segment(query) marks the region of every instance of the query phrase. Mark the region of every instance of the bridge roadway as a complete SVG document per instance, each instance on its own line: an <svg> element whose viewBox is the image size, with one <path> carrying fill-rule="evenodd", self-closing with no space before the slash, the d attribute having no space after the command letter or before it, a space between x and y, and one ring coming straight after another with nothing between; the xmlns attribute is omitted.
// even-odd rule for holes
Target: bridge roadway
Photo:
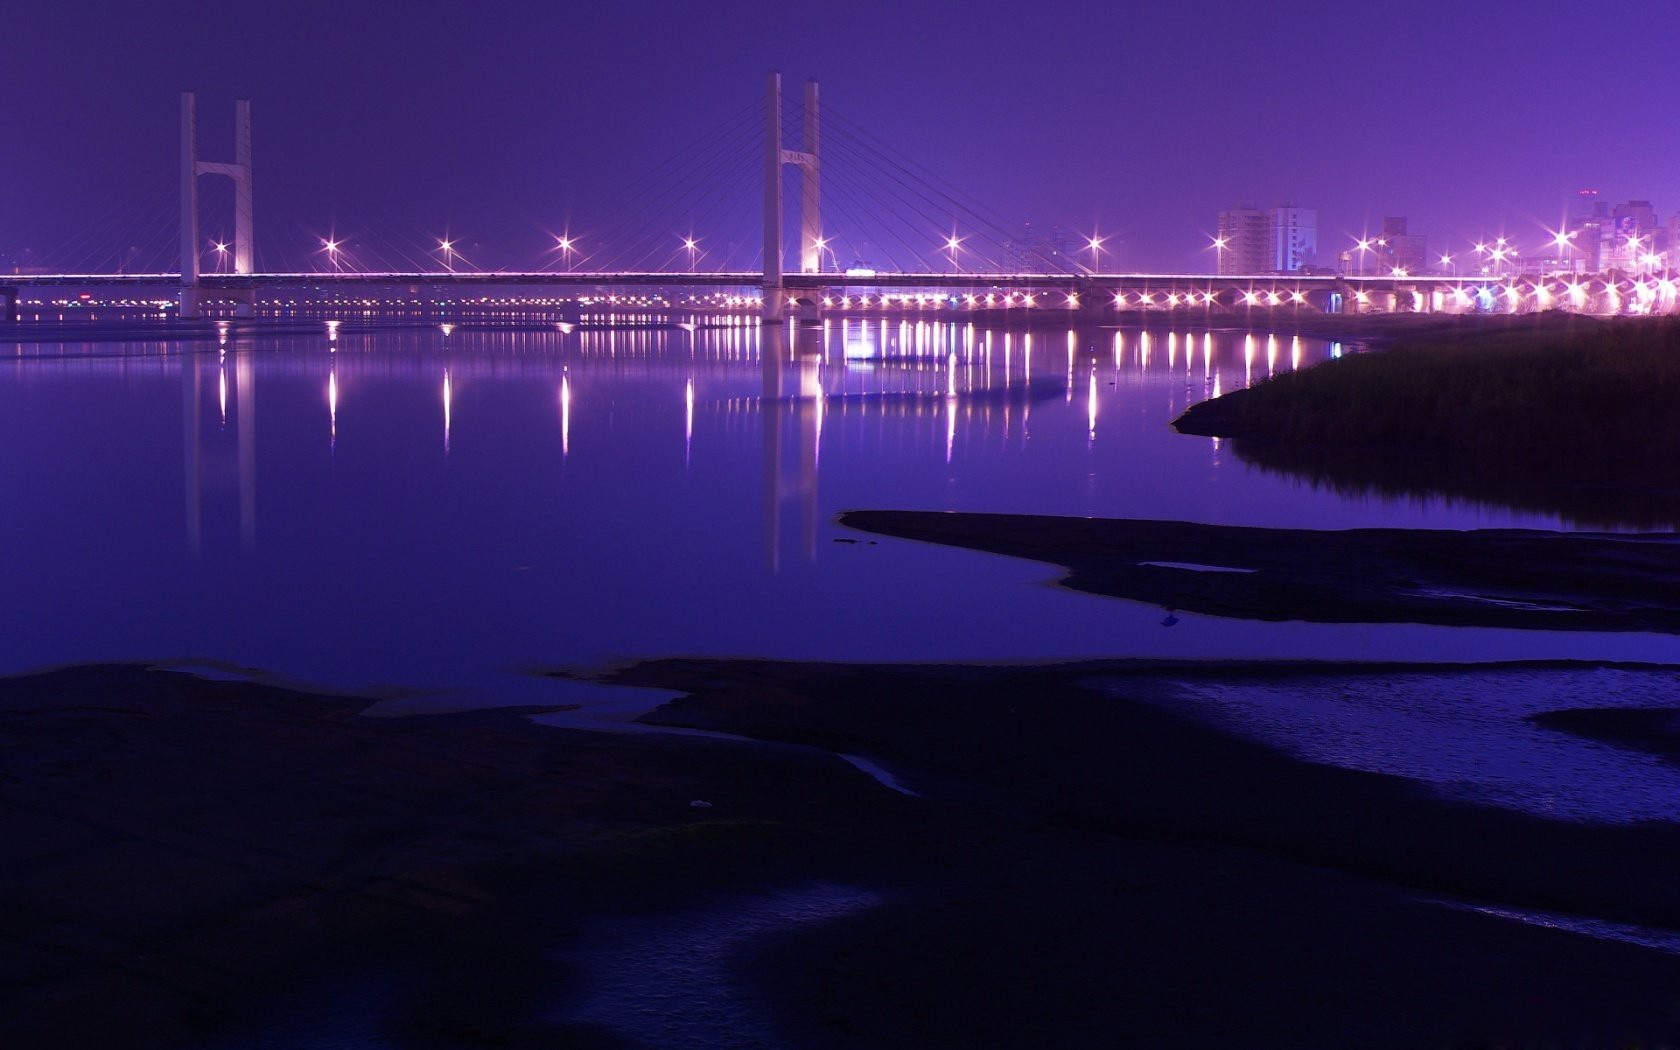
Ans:
<svg viewBox="0 0 1680 1050"><path fill-rule="evenodd" d="M1336 290L1344 287L1389 292L1403 288L1478 288L1504 281L1482 277L1414 276L1145 274L1139 273L998 273L977 271L912 273L787 273L782 284L788 292L859 289L1024 290L1044 289L1128 291L1174 288L1218 292ZM203 274L197 286L203 292L238 291L304 287L362 288L422 285L434 288L554 287L562 288L761 288L764 275L755 271L697 272L522 272L518 271L460 272L357 272L323 273ZM12 288L73 286L92 287L179 286L180 274L91 274L5 275L4 282Z"/></svg>
<svg viewBox="0 0 1680 1050"><path fill-rule="evenodd" d="M1030 297L1022 305L1100 312L1123 305L1132 308L1280 306L1333 312L1401 309L1454 311L1470 307L1473 291L1485 298L1490 287L1528 285L1508 306L1535 298L1534 283L1545 279L1434 276L1252 275L1113 273L1001 273L979 271L907 273L788 273L781 284L790 301L801 300L801 316L816 316L826 307L849 307L851 295L905 298L931 293L962 294L967 307L1016 306L1015 295ZM760 293L764 278L758 271L670 272L435 271L355 272L322 273L203 274L195 286L182 286L179 274L73 274L4 276L7 287L0 287L0 320L17 320L19 295L28 288L131 289L142 294L179 294L182 316L198 316L201 303L234 301L242 317L251 315L263 294L317 296L330 292L447 296L454 298L499 291L573 290L575 294L677 290ZM1537 297L1550 302L1554 293L1542 290Z"/></svg>

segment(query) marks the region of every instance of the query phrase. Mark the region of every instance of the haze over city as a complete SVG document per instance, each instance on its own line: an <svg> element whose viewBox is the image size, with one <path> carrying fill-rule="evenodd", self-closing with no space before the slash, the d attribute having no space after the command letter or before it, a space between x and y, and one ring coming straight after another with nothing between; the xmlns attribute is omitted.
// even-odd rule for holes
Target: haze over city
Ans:
<svg viewBox="0 0 1680 1050"><path fill-rule="evenodd" d="M103 234L143 248L170 240L136 190L174 165L179 91L199 91L206 155L230 150L232 99L251 98L258 141L260 251L296 265L319 234L407 244L448 229L489 269L542 266L557 229L608 238L613 193L759 99L764 69L822 81L825 106L1013 221L1108 237L1106 266L1131 270L1214 270L1206 245L1222 209L1292 203L1318 210L1320 255L1332 255L1394 215L1451 251L1499 234L1537 243L1590 186L1606 201L1651 199L1663 218L1680 206L1680 140L1666 134L1676 97L1655 43L1680 31L1680 12L1663 5L1420 2L1394 10L1321 3L1192 2L1148 5L1047 4L639 5L632 17L610 4L229 5L30 5L9 14L0 134L8 145L0 179L0 262L50 262L116 204ZM752 241L753 229L704 231L709 238Z"/></svg>

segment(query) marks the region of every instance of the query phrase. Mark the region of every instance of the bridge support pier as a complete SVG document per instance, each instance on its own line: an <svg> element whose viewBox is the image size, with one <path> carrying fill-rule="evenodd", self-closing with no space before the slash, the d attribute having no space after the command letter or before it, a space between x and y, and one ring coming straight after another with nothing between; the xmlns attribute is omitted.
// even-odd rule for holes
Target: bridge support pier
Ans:
<svg viewBox="0 0 1680 1050"><path fill-rule="evenodd" d="M819 272L821 259L820 193L818 147L818 89L815 81L806 82L802 150L789 150L782 147L781 94L781 75L773 70L767 77L767 127L765 160L763 318L767 321L779 321L784 317L787 303L783 279L784 228L782 175L783 165L796 165L802 171L800 254L802 272Z"/></svg>
<svg viewBox="0 0 1680 1050"><path fill-rule="evenodd" d="M196 96L189 91L181 95L181 224L181 318L200 317L201 305L197 287L199 283L201 246L199 238L197 177L204 174L221 175L235 183L235 204L233 250L234 273L247 276L253 272L252 167L250 105L248 99L236 102L236 157L233 163L202 162L197 159L196 122ZM250 316L250 305L242 302L240 316Z"/></svg>

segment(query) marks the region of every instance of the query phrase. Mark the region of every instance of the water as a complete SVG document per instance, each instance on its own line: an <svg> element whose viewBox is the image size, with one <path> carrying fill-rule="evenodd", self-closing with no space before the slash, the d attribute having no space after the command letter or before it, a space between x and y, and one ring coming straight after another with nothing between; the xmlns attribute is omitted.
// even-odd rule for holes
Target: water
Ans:
<svg viewBox="0 0 1680 1050"><path fill-rule="evenodd" d="M1407 777L1430 785L1443 795L1569 820L1605 822L1680 821L1680 768L1661 757L1536 724L1528 716L1545 712L1589 707L1669 708L1680 698L1680 672L1662 669L1589 667L1576 669L1499 668L1449 673L1362 674L1277 681L1192 681L1177 686L1168 704L1224 729L1257 738L1311 762ZM1103 684L1117 695L1134 695L1122 679Z"/></svg>
<svg viewBox="0 0 1680 1050"><path fill-rule="evenodd" d="M1258 331L1023 330L857 319L791 334L763 362L758 326L393 325L303 322L198 334L136 324L110 336L71 323L0 348L0 548L4 561L0 672L107 659L211 663L306 685L386 694L393 713L495 702L613 704L524 672L671 655L743 655L806 659L1011 661L1124 656L1472 660L1542 657L1680 660L1672 637L1475 630L1399 625L1258 624L1183 615L1167 627L1159 609L1057 589L1055 567L850 532L833 521L846 508L916 508L1155 518L1283 527L1560 527L1556 518L1461 501L1344 496L1246 466L1217 441L1178 435L1167 424L1192 402L1342 353L1339 344Z"/></svg>

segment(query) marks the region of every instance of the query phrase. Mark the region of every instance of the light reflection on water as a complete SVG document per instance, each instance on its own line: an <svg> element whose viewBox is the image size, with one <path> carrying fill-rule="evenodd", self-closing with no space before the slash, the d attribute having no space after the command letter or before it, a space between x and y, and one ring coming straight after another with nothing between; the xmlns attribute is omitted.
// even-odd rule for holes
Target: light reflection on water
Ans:
<svg viewBox="0 0 1680 1050"><path fill-rule="evenodd" d="M1469 672L1312 676L1281 681L1192 681L1176 686L1168 703L1223 728L1259 739L1309 761L1419 780L1454 798L1495 804L1544 816L1587 821L1680 820L1680 768L1656 756L1537 725L1526 718L1542 712L1591 707L1645 708L1674 706L1680 695L1680 675L1676 671L1630 668L1545 669L1501 668ZM1108 685L1118 695L1133 695L1121 680Z"/></svg>
<svg viewBox="0 0 1680 1050"><path fill-rule="evenodd" d="M69 325L62 338L18 344L0 371L0 541L8 559L0 669L106 659L214 659L346 689L385 685L503 696L509 670L680 654L893 660L1023 660L1102 656L1466 659L1579 656L1676 659L1672 639L1391 626L1255 624L1185 616L1166 629L1159 610L1051 588L1056 569L971 552L860 536L832 524L844 508L919 508L1137 517L1276 526L1557 527L1556 519L1464 503L1342 496L1247 468L1213 440L1176 435L1167 422L1194 401L1333 356L1335 344L1283 333L1189 330L1012 330L967 324L852 317L788 334L764 361L757 325L600 327L351 324L237 328L195 339L162 330L100 341Z"/></svg>

